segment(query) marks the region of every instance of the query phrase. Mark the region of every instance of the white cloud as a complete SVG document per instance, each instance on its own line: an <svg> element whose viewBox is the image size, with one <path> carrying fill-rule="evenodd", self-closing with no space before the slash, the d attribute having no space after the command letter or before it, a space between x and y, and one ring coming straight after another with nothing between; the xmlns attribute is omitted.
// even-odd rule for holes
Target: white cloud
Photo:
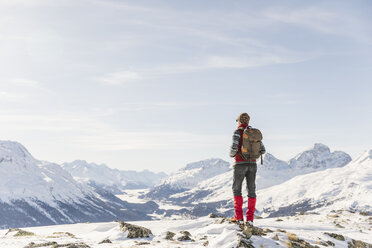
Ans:
<svg viewBox="0 0 372 248"><path fill-rule="evenodd" d="M344 36L362 41L366 41L370 40L368 28L368 26L359 19L357 19L353 16L347 13L337 12L337 9L333 10L329 10L322 7L313 6L306 8L293 10L280 8L270 8L263 12L263 15L267 18L277 22L292 24L298 26L303 27L327 34Z"/></svg>
<svg viewBox="0 0 372 248"><path fill-rule="evenodd" d="M217 69L235 69L254 68L272 65L287 64L298 63L316 58L322 55L322 54L318 52L310 54L290 52L261 52L257 51L245 56L231 56L213 55L207 56L199 62L191 63L177 63L165 65L155 66L151 68L139 68L136 70L125 70L120 72L110 73L100 79L101 82L112 85L122 85L137 80L148 79L163 75L185 73L189 73L206 70Z"/></svg>
<svg viewBox="0 0 372 248"><path fill-rule="evenodd" d="M36 6L40 5L53 6L57 6L65 4L68 2L74 2L71 0L58 1L46 0L0 0L0 4L4 6L18 6L22 7L27 6Z"/></svg>
<svg viewBox="0 0 372 248"><path fill-rule="evenodd" d="M225 142L228 138L221 136L202 135L183 132L158 132L152 131L134 132L124 131L111 127L109 124L89 116L85 116L80 114L46 115L16 114L7 112L6 114L0 114L0 136L5 137L10 134L21 133L27 132L36 134L41 133L40 138L56 139L65 144L69 144L74 150L84 149L92 151L90 152L103 151L134 150L177 150L201 148L208 147Z"/></svg>
<svg viewBox="0 0 372 248"><path fill-rule="evenodd" d="M1 100L15 101L19 101L23 100L28 97L35 97L42 96L46 94L54 94L53 91L45 87L38 81L30 79L22 78L9 78L5 79L0 79L0 91L5 98L0 99Z"/></svg>
<svg viewBox="0 0 372 248"><path fill-rule="evenodd" d="M40 88L41 86L40 82L33 80L22 78L12 78L7 80L9 84L13 84L22 86L31 87L36 87Z"/></svg>
<svg viewBox="0 0 372 248"><path fill-rule="evenodd" d="M130 71L126 70L127 71L122 71L118 72L110 73L99 79L102 82L106 84L113 85L122 85L135 80L143 79L143 76L138 72L134 71Z"/></svg>
<svg viewBox="0 0 372 248"><path fill-rule="evenodd" d="M154 10L150 8L146 8L141 6L136 6L132 4L128 4L122 1L101 0L88 0L89 4L95 4L100 6L101 7L112 8L117 10L118 9L122 11L123 10L133 11L142 12L153 12Z"/></svg>
<svg viewBox="0 0 372 248"><path fill-rule="evenodd" d="M17 101L21 99L19 98L21 98L19 94L15 94L10 92L4 91L0 91L0 101L12 102L16 102Z"/></svg>
<svg viewBox="0 0 372 248"><path fill-rule="evenodd" d="M225 56L210 56L206 64L206 68L251 68L279 64L295 63L307 60L313 58L313 56L304 57L284 55L277 54L271 53L258 53L243 57Z"/></svg>

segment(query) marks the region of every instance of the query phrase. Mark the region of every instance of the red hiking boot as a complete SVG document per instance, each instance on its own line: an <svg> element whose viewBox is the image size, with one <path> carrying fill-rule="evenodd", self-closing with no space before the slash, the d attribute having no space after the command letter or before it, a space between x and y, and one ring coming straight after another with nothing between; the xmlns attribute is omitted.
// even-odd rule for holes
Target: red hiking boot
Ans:
<svg viewBox="0 0 372 248"><path fill-rule="evenodd" d="M237 220L235 217L232 217L230 220L230 222L235 223L239 225L244 225L244 219Z"/></svg>
<svg viewBox="0 0 372 248"><path fill-rule="evenodd" d="M243 214L242 206L243 204L243 197L241 196L234 196L234 202L235 214L235 218L234 216L235 221L243 221L244 223Z"/></svg>
<svg viewBox="0 0 372 248"><path fill-rule="evenodd" d="M256 198L248 198L248 206L246 214L247 223L248 222L250 221L253 222L255 209L256 202Z"/></svg>

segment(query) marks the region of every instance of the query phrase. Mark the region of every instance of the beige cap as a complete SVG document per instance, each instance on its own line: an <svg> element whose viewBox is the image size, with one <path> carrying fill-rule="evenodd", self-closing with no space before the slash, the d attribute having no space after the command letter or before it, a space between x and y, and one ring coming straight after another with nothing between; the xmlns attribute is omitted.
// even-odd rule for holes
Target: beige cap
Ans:
<svg viewBox="0 0 372 248"><path fill-rule="evenodd" d="M243 124L248 124L250 120L250 116L246 113L242 113L237 117L236 121L238 122L238 121Z"/></svg>

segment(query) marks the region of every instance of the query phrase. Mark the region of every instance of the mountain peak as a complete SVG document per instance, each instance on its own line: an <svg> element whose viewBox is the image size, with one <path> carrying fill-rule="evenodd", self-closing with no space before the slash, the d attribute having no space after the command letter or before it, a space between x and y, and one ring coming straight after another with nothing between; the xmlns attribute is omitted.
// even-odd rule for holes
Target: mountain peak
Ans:
<svg viewBox="0 0 372 248"><path fill-rule="evenodd" d="M71 168L77 168L84 169L82 168L90 169L94 168L101 169L109 169L109 167L108 166L104 164L100 164L90 163L85 160L75 160L71 162L66 162L62 164L62 167L68 170Z"/></svg>
<svg viewBox="0 0 372 248"><path fill-rule="evenodd" d="M364 162L372 160L372 149L366 151L356 159L355 158L355 163L353 164L369 164Z"/></svg>
<svg viewBox="0 0 372 248"><path fill-rule="evenodd" d="M10 161L10 162L14 160L21 161L36 161L35 159L22 144L18 143L19 142L12 141L6 140L8 141L0 141L0 161Z"/></svg>
<svg viewBox="0 0 372 248"><path fill-rule="evenodd" d="M269 153L266 153L264 157L263 167L261 167L268 170L283 169L287 169L289 166L286 162L278 159L276 157Z"/></svg>
<svg viewBox="0 0 372 248"><path fill-rule="evenodd" d="M365 152L365 156L370 159L372 159L372 149L370 150L369 150Z"/></svg>
<svg viewBox="0 0 372 248"><path fill-rule="evenodd" d="M370 150L365 153L367 153L369 158L372 159L372 150Z"/></svg>
<svg viewBox="0 0 372 248"><path fill-rule="evenodd" d="M326 168L341 167L347 164L352 160L350 156L343 152L339 151L331 152L329 147L323 144L319 143L315 143L312 149L307 150L299 154L294 158L289 161L290 168Z"/></svg>
<svg viewBox="0 0 372 248"><path fill-rule="evenodd" d="M188 164L182 169L180 170L190 170L202 168L217 167L215 166L224 167L229 167L229 163L221 159L217 158L209 158L211 159L200 160L202 161L193 162Z"/></svg>
<svg viewBox="0 0 372 248"><path fill-rule="evenodd" d="M314 150L321 152L325 152L330 153L330 148L327 146L321 143L315 143L313 147L313 151Z"/></svg>

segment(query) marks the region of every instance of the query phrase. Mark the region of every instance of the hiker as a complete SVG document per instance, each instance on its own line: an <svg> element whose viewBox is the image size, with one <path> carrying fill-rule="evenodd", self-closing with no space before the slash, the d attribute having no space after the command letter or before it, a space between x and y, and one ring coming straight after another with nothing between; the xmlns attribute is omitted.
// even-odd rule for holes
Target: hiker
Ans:
<svg viewBox="0 0 372 248"><path fill-rule="evenodd" d="M232 187L234 198L235 217L230 220L239 224L244 224L243 212L242 207L243 203L242 190L242 183L246 177L246 181L248 194L248 206L246 214L246 224L252 226L253 226L253 222L256 202L256 195L255 191L256 187L255 182L257 167L256 159L258 159L261 155L261 163L262 161L262 156L266 151L262 141L262 135L260 131L249 126L250 116L246 113L241 113L236 120L239 127L234 131L230 153L230 157L235 157L235 162L233 166L233 183Z"/></svg>

